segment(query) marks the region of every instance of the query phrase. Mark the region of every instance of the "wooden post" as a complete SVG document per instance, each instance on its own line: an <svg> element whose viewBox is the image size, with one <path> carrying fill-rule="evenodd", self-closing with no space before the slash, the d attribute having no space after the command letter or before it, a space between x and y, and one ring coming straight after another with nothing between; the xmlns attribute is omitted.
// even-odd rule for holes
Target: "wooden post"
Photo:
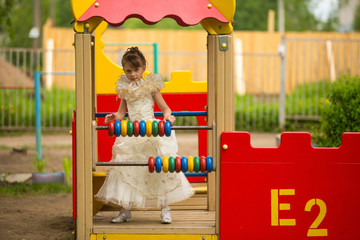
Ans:
<svg viewBox="0 0 360 240"><path fill-rule="evenodd" d="M212 155L213 151L213 141L216 141L216 156L212 156L216 159L216 172L208 175L208 211L216 211L216 234L219 234L220 214L220 170L220 134L224 131L232 131L235 129L234 118L234 94L233 51L233 42L232 35L209 35L208 38L208 124L211 125L214 121L216 125L216 139L212 139L212 134L208 134L208 154Z"/></svg>
<svg viewBox="0 0 360 240"><path fill-rule="evenodd" d="M92 195L93 197L92 188L92 153L91 149L96 146L92 146L92 121L95 116L94 111L94 100L93 88L94 84L93 57L93 53L92 38L91 34L85 33L75 33L75 56L76 100L76 168L77 180L76 185L77 191L77 230L76 234L78 239L89 239L92 232Z"/></svg>

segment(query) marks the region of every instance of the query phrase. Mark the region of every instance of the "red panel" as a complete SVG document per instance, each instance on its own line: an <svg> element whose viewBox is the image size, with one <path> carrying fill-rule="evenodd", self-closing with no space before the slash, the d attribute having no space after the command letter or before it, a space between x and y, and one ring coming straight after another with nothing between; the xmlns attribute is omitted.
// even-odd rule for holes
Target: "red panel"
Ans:
<svg viewBox="0 0 360 240"><path fill-rule="evenodd" d="M173 18L179 25L184 26L196 25L197 24L204 19L209 18L214 18L222 22L228 23L228 20L213 6L209 8L208 5L211 3L207 0L180 0L176 1L162 0L120 0L96 0L89 8L79 19L78 21L85 21L92 17L102 17L111 25L116 26L120 26L129 18L135 17L140 19L147 24L154 24L166 17Z"/></svg>
<svg viewBox="0 0 360 240"><path fill-rule="evenodd" d="M190 93L188 94L163 94L164 99L170 107L172 111L204 111L207 104L207 93ZM107 131L98 131L98 156L100 162L107 162L111 160L112 154L112 147L116 138L117 137L109 137ZM97 95L97 112L116 112L120 103L115 94L111 95ZM199 155L207 156L207 131L198 131L199 135ZM205 121L205 117L197 117L199 125L207 125L207 122ZM98 126L103 126L104 118L98 118ZM154 111L160 111L160 108L155 104Z"/></svg>
<svg viewBox="0 0 360 240"><path fill-rule="evenodd" d="M281 138L281 145L277 148L253 148L250 144L250 134L242 132L224 132L221 137L221 144L229 145L227 150L221 149L221 190L220 213L220 239L258 239L315 239L360 239L360 186L359 182L360 178L360 133L344 133L342 140L342 146L338 148L312 148L311 143L311 136L307 133L282 133Z"/></svg>

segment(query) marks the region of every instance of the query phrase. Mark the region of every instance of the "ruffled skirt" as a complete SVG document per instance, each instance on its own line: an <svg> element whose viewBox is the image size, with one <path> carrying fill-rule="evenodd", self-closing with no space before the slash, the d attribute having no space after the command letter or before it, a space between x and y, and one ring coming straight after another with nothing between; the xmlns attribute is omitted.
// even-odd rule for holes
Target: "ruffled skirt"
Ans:
<svg viewBox="0 0 360 240"><path fill-rule="evenodd" d="M159 207L165 204L169 204L187 199L195 193L183 173L155 173L148 173L148 167L141 166L121 167L113 167L109 172L103 185L95 196L97 200L121 206L128 209L134 207L140 208ZM168 157L173 156L175 157L178 150L175 133L173 130L170 137L117 137L113 147L113 154L111 162L148 162L148 157L153 156Z"/></svg>

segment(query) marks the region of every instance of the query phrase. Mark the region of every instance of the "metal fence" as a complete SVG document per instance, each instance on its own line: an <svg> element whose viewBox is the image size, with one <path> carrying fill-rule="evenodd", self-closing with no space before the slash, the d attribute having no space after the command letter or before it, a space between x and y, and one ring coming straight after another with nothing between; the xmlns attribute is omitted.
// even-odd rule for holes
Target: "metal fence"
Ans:
<svg viewBox="0 0 360 240"><path fill-rule="evenodd" d="M280 106L279 126L284 129L287 119L295 122L311 120L312 121L321 119L321 110L327 96L330 84L345 75L359 75L360 71L359 59L360 57L360 40L318 39L304 39L284 38L280 46L282 61L280 95Z"/></svg>
<svg viewBox="0 0 360 240"><path fill-rule="evenodd" d="M360 40L295 39L291 38L284 38L279 48L279 53L245 53L235 51L234 57L236 89L235 104L236 130L269 130L285 126L286 121L295 121L319 120L321 115L321 107L327 95L330 83L345 74L358 75L360 70ZM75 107L75 95L74 67L74 50L63 50L45 51L41 50L2 48L0 52L0 130L33 130L35 125L34 78L34 71L38 70L42 72L41 83L41 120L43 129L60 130L70 129L71 125L72 111ZM191 70L193 81L203 81L207 79L206 52L173 52L159 51L158 56L158 71L166 80L170 80L171 71L178 70ZM104 53L115 63L119 64L124 48L107 48ZM153 68L154 50L145 48L143 52L148 60L148 68L150 72ZM196 124L196 118L184 118L183 124L189 125Z"/></svg>

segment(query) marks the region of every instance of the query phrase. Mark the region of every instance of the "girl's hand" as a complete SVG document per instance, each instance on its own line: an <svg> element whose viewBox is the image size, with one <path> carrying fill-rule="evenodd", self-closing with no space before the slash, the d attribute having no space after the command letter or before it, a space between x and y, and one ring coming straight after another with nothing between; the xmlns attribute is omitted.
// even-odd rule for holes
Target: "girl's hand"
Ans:
<svg viewBox="0 0 360 240"><path fill-rule="evenodd" d="M172 127L173 125L174 124L176 120L175 116L171 115L166 115L168 116L164 116L164 121L170 121Z"/></svg>
<svg viewBox="0 0 360 240"><path fill-rule="evenodd" d="M105 116L104 124L106 124L113 120L116 120L117 116L116 113L111 113L113 114L109 114Z"/></svg>

